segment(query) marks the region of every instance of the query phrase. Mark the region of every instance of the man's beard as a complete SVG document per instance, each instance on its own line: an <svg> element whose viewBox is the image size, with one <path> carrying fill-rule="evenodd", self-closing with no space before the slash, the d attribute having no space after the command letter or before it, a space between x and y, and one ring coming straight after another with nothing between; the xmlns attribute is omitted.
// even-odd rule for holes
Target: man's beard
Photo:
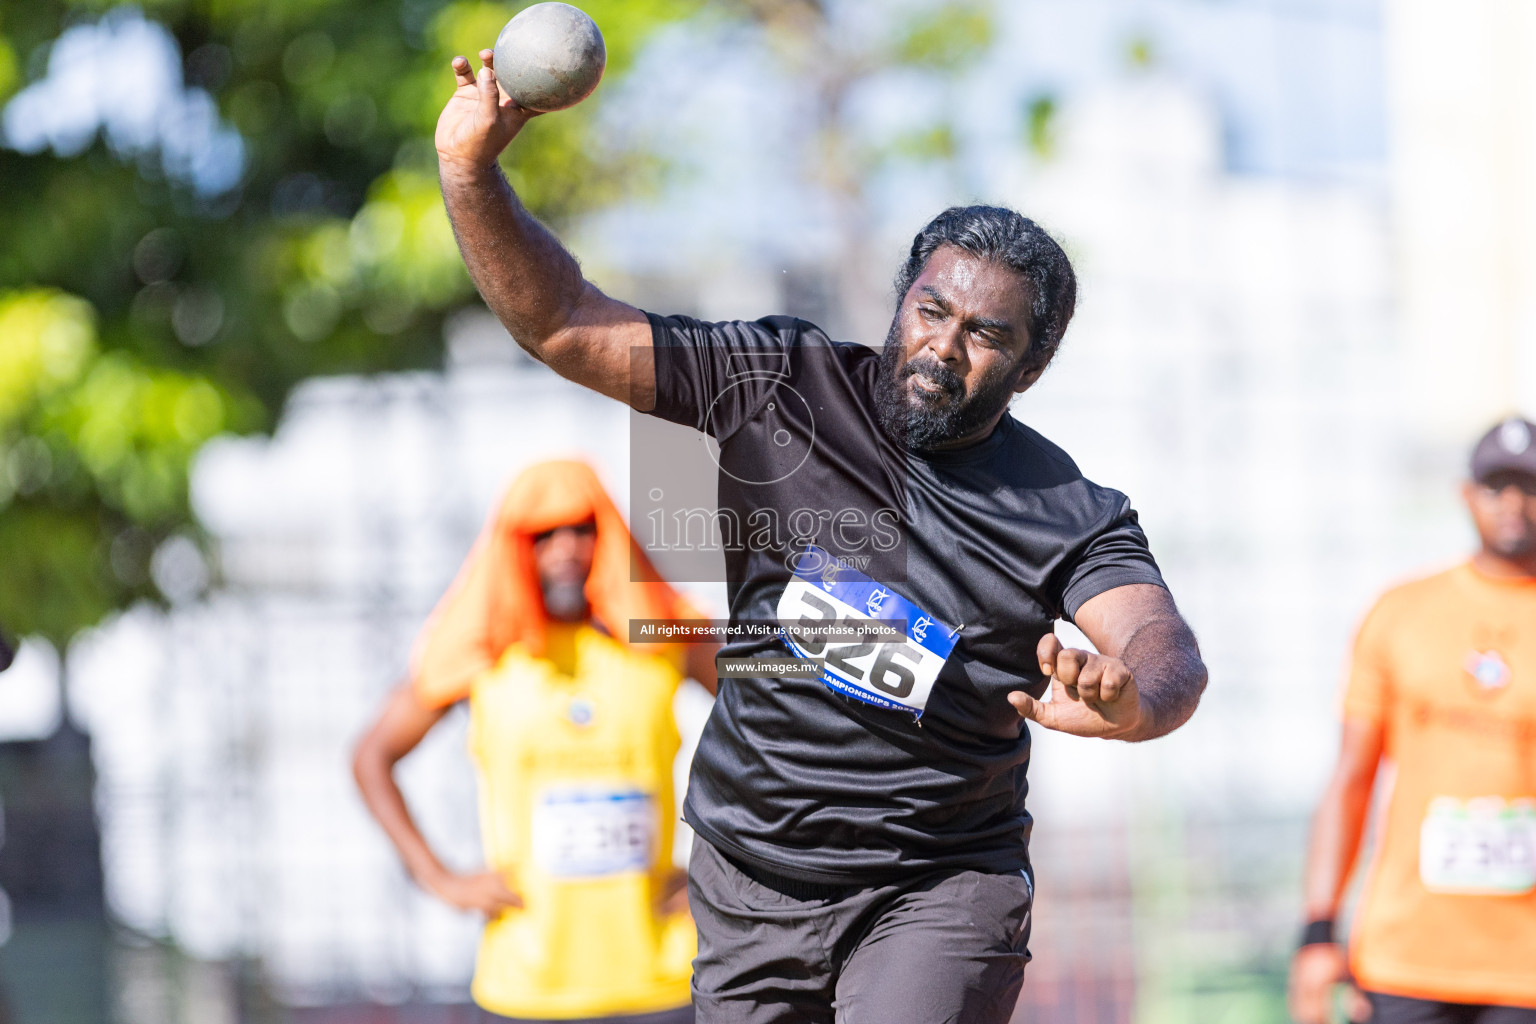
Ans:
<svg viewBox="0 0 1536 1024"><path fill-rule="evenodd" d="M963 378L933 358L903 362L904 350L896 320L892 323L881 355L874 394L875 413L889 437L915 452L932 451L976 431L1009 405L1017 379L1018 363L982 376L968 396ZM915 374L943 389L943 395L908 386L908 378Z"/></svg>
<svg viewBox="0 0 1536 1024"><path fill-rule="evenodd" d="M1536 551L1536 531L1528 529L1510 535L1491 538L1487 545L1498 555L1511 560L1524 558Z"/></svg>
<svg viewBox="0 0 1536 1024"><path fill-rule="evenodd" d="M552 619L563 622L580 622L589 617L588 601L585 592L585 581L552 580L546 579L541 582L544 607L547 615Z"/></svg>

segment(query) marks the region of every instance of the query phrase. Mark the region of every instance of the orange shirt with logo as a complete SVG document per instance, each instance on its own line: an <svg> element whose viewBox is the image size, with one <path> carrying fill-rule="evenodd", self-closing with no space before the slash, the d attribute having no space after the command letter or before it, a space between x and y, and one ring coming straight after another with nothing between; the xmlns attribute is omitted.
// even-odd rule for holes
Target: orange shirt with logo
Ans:
<svg viewBox="0 0 1536 1024"><path fill-rule="evenodd" d="M1357 982L1368 990L1435 1000L1536 1006L1536 580L1499 580L1467 564L1396 588L1383 595L1360 628L1344 702L1345 718L1378 725L1384 730L1384 755L1395 766L1395 779L1351 943L1351 961Z"/></svg>

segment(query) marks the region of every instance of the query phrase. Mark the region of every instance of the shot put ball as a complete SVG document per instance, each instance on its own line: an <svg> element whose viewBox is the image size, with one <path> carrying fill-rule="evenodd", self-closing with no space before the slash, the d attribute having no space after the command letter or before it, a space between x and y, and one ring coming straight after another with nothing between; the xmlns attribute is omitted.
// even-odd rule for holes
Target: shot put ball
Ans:
<svg viewBox="0 0 1536 1024"><path fill-rule="evenodd" d="M523 108L543 112L565 109L583 100L598 86L606 64L606 47L597 25L586 13L566 3L548 2L534 4L516 14L500 32L494 47L494 71L503 90Z"/></svg>

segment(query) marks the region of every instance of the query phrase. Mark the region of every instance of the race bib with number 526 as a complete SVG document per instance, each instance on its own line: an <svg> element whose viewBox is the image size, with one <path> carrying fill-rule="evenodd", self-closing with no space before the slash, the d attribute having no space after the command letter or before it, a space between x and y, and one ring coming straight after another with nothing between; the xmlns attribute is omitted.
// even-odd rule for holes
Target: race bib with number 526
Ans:
<svg viewBox="0 0 1536 1024"><path fill-rule="evenodd" d="M800 658L820 662L822 682L835 691L872 705L908 711L920 719L938 675L956 643L958 630L942 623L919 607L813 545L800 555L797 571L780 598L777 614L790 650ZM842 623L854 625L875 620L905 622L905 638L899 641L833 642L814 634L808 627Z"/></svg>
<svg viewBox="0 0 1536 1024"><path fill-rule="evenodd" d="M1440 796L1431 801L1420 832L1420 877L1428 890L1447 893L1519 895L1536 889L1536 800L1487 797L1464 800Z"/></svg>

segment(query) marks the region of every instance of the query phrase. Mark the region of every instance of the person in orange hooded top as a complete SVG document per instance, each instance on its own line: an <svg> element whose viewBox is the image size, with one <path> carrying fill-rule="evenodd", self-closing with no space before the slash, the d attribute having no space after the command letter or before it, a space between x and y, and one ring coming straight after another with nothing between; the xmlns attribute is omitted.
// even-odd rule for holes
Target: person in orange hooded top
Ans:
<svg viewBox="0 0 1536 1024"><path fill-rule="evenodd" d="M395 691L355 751L354 771L364 798L418 883L445 902L487 915L471 993L489 1019L625 1020L629 1024L692 1021L688 984L695 943L682 874L672 867L673 764L679 745L671 699L686 673L714 692L714 645L630 645L630 619L691 619L698 615L649 565L591 468L575 460L536 464L518 477L417 640L410 680ZM489 869L463 875L445 867L415 826L392 771L456 702L470 702L470 749L480 775L482 834Z"/></svg>

